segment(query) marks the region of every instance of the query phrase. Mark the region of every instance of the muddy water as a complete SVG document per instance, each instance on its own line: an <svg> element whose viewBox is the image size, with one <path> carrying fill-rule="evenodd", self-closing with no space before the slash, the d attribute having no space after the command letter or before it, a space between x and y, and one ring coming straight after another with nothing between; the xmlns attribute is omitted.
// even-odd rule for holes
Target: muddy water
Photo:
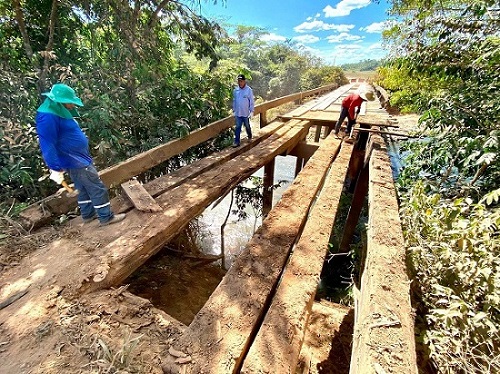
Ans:
<svg viewBox="0 0 500 374"><path fill-rule="evenodd" d="M196 314L203 306L222 279L226 271L245 247L256 229L260 226L262 221L261 217L257 217L252 207L246 206L246 212L249 218L239 221L236 214L230 214L224 232L225 261L223 267L221 261L208 263L183 256L166 248L150 259L124 282L132 293L150 300L154 305L186 325L190 323ZM231 203L231 193L215 206L210 206L199 218L197 222L199 228L196 238L201 251L206 254L215 255L221 254L221 227L228 213ZM286 188L293 182L296 158L291 156L284 157L278 156L275 161L275 169L274 182L285 181L282 186L273 192L273 206L278 202ZM253 175L263 177L263 168ZM231 210L237 209L233 202Z"/></svg>

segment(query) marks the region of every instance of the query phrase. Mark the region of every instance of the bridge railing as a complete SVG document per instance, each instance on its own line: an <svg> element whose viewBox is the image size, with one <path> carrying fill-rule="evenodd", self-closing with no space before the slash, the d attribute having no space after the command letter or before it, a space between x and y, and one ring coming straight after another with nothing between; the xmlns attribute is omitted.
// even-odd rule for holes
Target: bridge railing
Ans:
<svg viewBox="0 0 500 374"><path fill-rule="evenodd" d="M234 116L228 116L192 132L186 137L173 140L132 157L124 161L100 171L99 175L107 187L114 187L162 163L171 158L220 134L234 125ZM62 190L29 206L19 214L26 228L36 228L50 221L54 215L66 213L76 208L77 204L76 197L70 197ZM332 90L339 85L331 84L314 89L289 95L259 104L255 107L254 114L260 114L260 127L267 125L267 111L289 102L296 101Z"/></svg>

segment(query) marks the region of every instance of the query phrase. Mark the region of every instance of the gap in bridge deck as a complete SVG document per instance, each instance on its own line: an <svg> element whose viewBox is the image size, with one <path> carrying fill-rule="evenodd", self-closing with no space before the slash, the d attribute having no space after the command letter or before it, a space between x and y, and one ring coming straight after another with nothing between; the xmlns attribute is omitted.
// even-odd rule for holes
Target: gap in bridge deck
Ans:
<svg viewBox="0 0 500 374"><path fill-rule="evenodd" d="M212 260L221 253L220 228L229 210L231 199L231 192L219 202L208 207L202 215L190 223L187 228L122 283L130 285L128 291L151 301L153 305L186 325L190 324L194 317L203 306L220 282L235 258L239 255L262 222L262 217L256 216L255 209L248 204L245 208L246 219L238 220L238 215L234 213L230 215L225 228L225 269L221 260ZM288 186L293 182L296 160L294 156L277 156L275 163L274 183L282 182L281 186L273 192L273 206L277 203ZM263 168L256 172L254 176L263 178ZM252 188L252 183L248 180L242 184ZM238 209L234 201L230 211Z"/></svg>

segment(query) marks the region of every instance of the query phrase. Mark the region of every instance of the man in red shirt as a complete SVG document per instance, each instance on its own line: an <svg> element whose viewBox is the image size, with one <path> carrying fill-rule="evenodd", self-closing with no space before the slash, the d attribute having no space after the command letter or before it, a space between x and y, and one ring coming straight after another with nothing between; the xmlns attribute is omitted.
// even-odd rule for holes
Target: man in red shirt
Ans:
<svg viewBox="0 0 500 374"><path fill-rule="evenodd" d="M372 92L361 92L359 93L353 93L349 95L343 99L339 118L336 124L335 129L335 135L338 136L339 131L343 122L347 117L348 121L346 130L346 134L350 135L352 127L356 122L357 117L360 111L361 105L364 101L373 100L374 98ZM348 138L351 139L351 136Z"/></svg>

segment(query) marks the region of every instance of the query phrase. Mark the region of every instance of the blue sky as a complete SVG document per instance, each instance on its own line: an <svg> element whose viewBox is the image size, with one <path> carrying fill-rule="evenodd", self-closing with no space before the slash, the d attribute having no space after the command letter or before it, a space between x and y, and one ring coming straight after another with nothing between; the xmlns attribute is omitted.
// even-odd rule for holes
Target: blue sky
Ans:
<svg viewBox="0 0 500 374"><path fill-rule="evenodd" d="M316 56L321 57L326 63L338 65L356 62L367 59L379 59L384 57L388 54L382 47L381 31L387 18L386 10L390 7L385 0L375 3L371 0L254 0L250 1L234 0L228 0L224 3L220 1L215 5L210 2L202 2L199 10L203 16L233 25L241 25L261 27L270 33L263 37L269 41L283 41L287 39L291 39L296 42Z"/></svg>

